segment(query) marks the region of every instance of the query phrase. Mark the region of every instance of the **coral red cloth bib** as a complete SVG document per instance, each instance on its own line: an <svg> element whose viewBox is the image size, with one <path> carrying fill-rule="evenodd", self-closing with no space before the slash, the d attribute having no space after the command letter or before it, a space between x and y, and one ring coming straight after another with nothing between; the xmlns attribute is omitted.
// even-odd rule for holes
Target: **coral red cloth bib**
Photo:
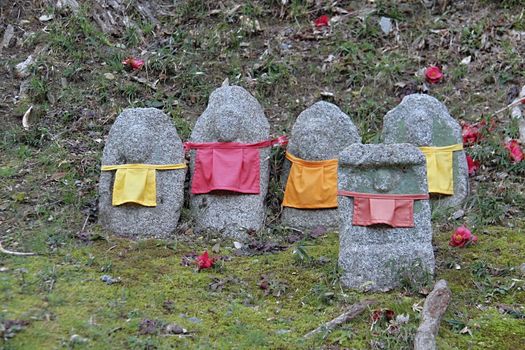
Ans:
<svg viewBox="0 0 525 350"><path fill-rule="evenodd" d="M191 194L203 194L218 190L223 190L246 194L260 194L260 154L259 149L271 146L277 144L284 145L288 142L285 136L274 139L250 144L246 144L235 142L217 142L205 143L185 142L184 146L186 150L196 149L195 167L192 182Z"/></svg>
<svg viewBox="0 0 525 350"><path fill-rule="evenodd" d="M338 195L354 197L353 225L358 226L368 226L376 224L386 224L392 227L414 227L414 221L413 208L414 200L430 198L428 194L381 194L361 193L346 191L338 191Z"/></svg>

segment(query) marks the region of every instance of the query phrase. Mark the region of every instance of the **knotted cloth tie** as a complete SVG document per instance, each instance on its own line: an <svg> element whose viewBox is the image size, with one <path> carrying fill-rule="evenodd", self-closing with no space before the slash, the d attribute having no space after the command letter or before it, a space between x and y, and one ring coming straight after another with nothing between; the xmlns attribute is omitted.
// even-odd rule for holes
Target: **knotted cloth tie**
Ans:
<svg viewBox="0 0 525 350"><path fill-rule="evenodd" d="M422 151L426 158L429 193L436 193L450 195L454 195L453 168L453 152L463 150L463 144L455 144L450 146L438 147L418 147Z"/></svg>
<svg viewBox="0 0 525 350"><path fill-rule="evenodd" d="M156 207L156 170L173 170L187 168L186 164L169 164L165 165L149 164L123 164L121 165L103 165L101 168L102 171L111 171L116 170L113 188L112 201L112 206L117 206L126 203L135 203L143 206Z"/></svg>
<svg viewBox="0 0 525 350"><path fill-rule="evenodd" d="M337 208L337 171L338 159L315 161L304 160L294 156L286 151L286 158L292 163L285 189L282 206L303 209L316 209Z"/></svg>
<svg viewBox="0 0 525 350"><path fill-rule="evenodd" d="M196 149L195 167L192 180L192 194L205 194L217 190L223 190L246 194L260 194L260 148L270 147L276 144L283 146L287 144L287 140L285 136L256 143L247 144L235 142L212 142L206 143L188 142L184 143L185 150Z"/></svg>
<svg viewBox="0 0 525 350"><path fill-rule="evenodd" d="M392 227L414 227L414 217L413 210L414 200L429 199L429 194L378 194L353 192L340 190L338 194L342 196L354 197L353 214L353 219L352 224L356 226L368 226L376 224L386 224Z"/></svg>

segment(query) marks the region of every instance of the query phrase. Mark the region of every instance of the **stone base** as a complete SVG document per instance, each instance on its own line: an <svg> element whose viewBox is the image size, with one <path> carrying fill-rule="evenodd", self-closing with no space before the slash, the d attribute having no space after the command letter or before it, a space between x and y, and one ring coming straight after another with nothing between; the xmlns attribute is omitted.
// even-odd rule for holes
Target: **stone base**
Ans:
<svg viewBox="0 0 525 350"><path fill-rule="evenodd" d="M339 213L337 209L325 209L307 210L284 207L282 214L282 223L287 226L303 231L311 230L323 226L326 230L333 231L339 229Z"/></svg>
<svg viewBox="0 0 525 350"><path fill-rule="evenodd" d="M341 248L339 255L339 265L342 270L341 282L345 287L357 289L363 289L369 291L386 290L395 288L399 286L399 273L407 268L414 269L421 268L429 273L433 276L434 270L434 255L431 243L425 244L418 243L406 245L390 244L372 245L348 244Z"/></svg>

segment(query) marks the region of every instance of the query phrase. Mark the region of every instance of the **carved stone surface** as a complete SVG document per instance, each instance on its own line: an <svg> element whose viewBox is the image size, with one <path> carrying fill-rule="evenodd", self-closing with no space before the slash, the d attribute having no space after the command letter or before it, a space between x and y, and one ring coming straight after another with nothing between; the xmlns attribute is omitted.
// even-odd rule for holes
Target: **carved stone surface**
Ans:
<svg viewBox="0 0 525 350"><path fill-rule="evenodd" d="M449 113L446 106L433 97L425 94L413 94L405 97L401 103L386 114L383 124L383 142L387 144L396 143L410 143L416 146L447 146L455 144L462 144L461 126ZM453 168L454 196L431 194L432 205L447 207L457 207L465 200L469 192L468 171L465 152L463 150L453 152Z"/></svg>
<svg viewBox="0 0 525 350"><path fill-rule="evenodd" d="M134 238L167 238L176 229L183 201L183 192L186 169L156 171L157 207L146 207L131 203L118 206L112 206L112 193L115 171L102 171L100 176L99 193L99 215L101 224L110 230L117 234ZM102 165L139 164L176 164L184 162L184 155L182 143L170 118L160 110L152 108L125 109L117 118L110 131L102 156Z"/></svg>
<svg viewBox="0 0 525 350"><path fill-rule="evenodd" d="M195 221L195 229L196 233L217 232L226 237L242 240L246 238L249 231L257 231L263 228L266 214L264 200L268 190L269 174L269 162L270 148L261 148L260 153L260 193L255 195L247 194L240 194L224 191L206 194L192 195L190 201L192 214ZM215 90L210 96L208 106L204 112L198 119L191 135L191 142L229 142L252 143L268 140L270 128L262 107L259 103L251 94L241 87L237 86L225 86ZM195 151L192 151L190 169L193 179L194 169Z"/></svg>
<svg viewBox="0 0 525 350"><path fill-rule="evenodd" d="M373 290L385 290L398 287L400 275L404 268L421 269L431 274L434 270L434 257L432 245L431 211L429 200L414 200L414 227L404 228L392 227L387 225L353 226L354 204L354 197L339 196L340 230L340 241L339 264L342 270L342 282L346 287ZM345 149L340 155L338 181L339 190L364 193L395 194L427 194L426 162L423 154L415 146L408 144L376 144L372 145L354 144Z"/></svg>
<svg viewBox="0 0 525 350"><path fill-rule="evenodd" d="M353 143L360 143L361 139L357 130L349 116L344 113L334 104L322 101L314 104L299 115L292 129L287 151L298 158L317 161L322 160L336 159L344 148ZM284 207L282 213L282 224L303 230L324 226L327 229L338 229L339 221L337 209L301 209ZM286 159L283 168L283 188L285 187L291 167L290 161Z"/></svg>

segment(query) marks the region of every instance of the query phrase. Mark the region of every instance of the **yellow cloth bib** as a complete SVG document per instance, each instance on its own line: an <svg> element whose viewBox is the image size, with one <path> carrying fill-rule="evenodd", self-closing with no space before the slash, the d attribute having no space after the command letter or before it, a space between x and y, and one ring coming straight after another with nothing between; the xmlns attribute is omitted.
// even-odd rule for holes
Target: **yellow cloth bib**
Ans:
<svg viewBox="0 0 525 350"><path fill-rule="evenodd" d="M292 163L286 186L282 206L304 209L312 209L333 208L337 208L337 167L338 163L337 159L318 161L311 161L303 160L294 156L287 152L285 157Z"/></svg>
<svg viewBox="0 0 525 350"><path fill-rule="evenodd" d="M112 205L117 206L126 203L135 203L145 206L156 207L156 170L173 170L186 168L186 164L153 165L151 164L123 164L121 165L105 165L101 167L101 171L109 171L116 170L113 188Z"/></svg>
<svg viewBox="0 0 525 350"><path fill-rule="evenodd" d="M463 144L456 144L454 145L439 147L418 147L425 154L427 166L427 173L429 193L437 193L449 195L454 195L453 170L453 152L463 150Z"/></svg>

